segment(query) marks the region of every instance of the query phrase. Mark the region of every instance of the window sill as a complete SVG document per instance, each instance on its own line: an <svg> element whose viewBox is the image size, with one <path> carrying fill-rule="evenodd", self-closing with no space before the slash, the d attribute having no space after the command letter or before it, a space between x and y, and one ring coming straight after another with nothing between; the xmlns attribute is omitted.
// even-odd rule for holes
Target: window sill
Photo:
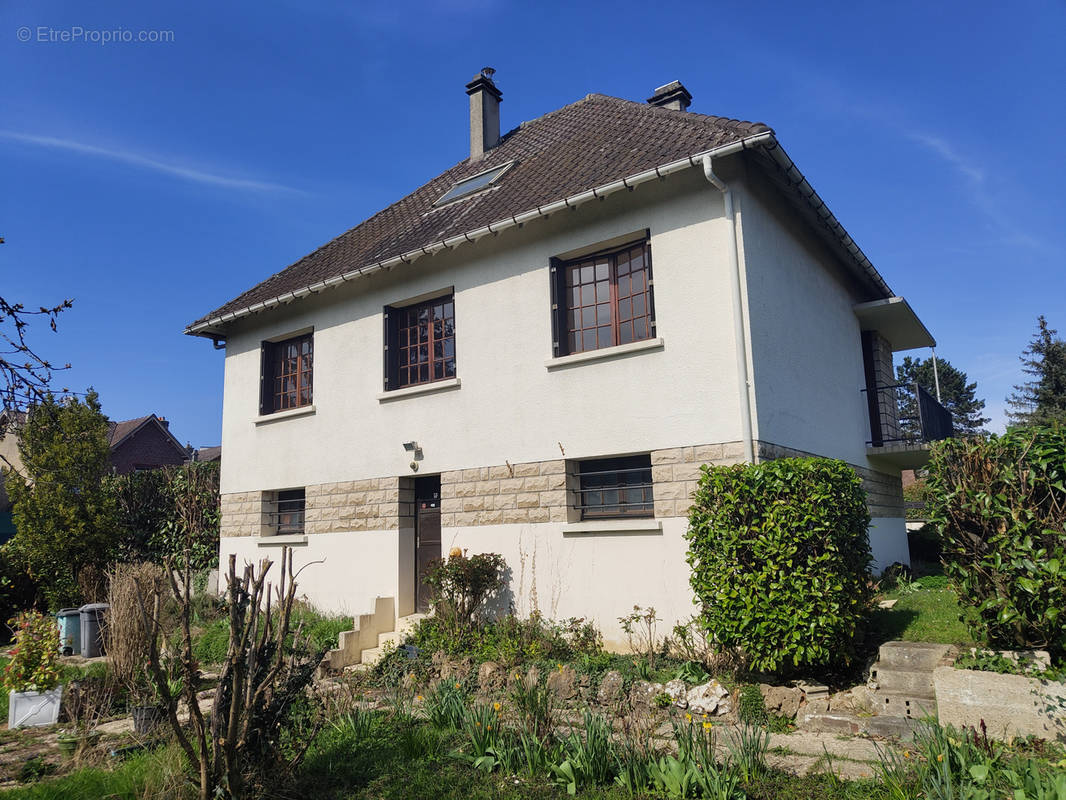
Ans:
<svg viewBox="0 0 1066 800"><path fill-rule="evenodd" d="M259 416L254 419L254 424L258 426L276 421L315 414L316 410L315 404L285 410Z"/></svg>
<svg viewBox="0 0 1066 800"><path fill-rule="evenodd" d="M662 522L652 518L642 518L638 519L621 519L587 520L566 525L562 528L563 537L595 535L662 535Z"/></svg>
<svg viewBox="0 0 1066 800"><path fill-rule="evenodd" d="M657 338L568 355L550 359L544 362L546 367L549 371L574 365L589 362L609 359L647 351L664 349L664 340L661 336Z"/></svg>
<svg viewBox="0 0 1066 800"><path fill-rule="evenodd" d="M302 545L307 544L307 534L288 534L286 535L279 535L263 536L257 537L257 545L260 547L283 546Z"/></svg>
<svg viewBox="0 0 1066 800"><path fill-rule="evenodd" d="M380 393L377 397L378 401L382 403L413 396L461 388L461 381L459 377L432 382L421 385L412 386Z"/></svg>

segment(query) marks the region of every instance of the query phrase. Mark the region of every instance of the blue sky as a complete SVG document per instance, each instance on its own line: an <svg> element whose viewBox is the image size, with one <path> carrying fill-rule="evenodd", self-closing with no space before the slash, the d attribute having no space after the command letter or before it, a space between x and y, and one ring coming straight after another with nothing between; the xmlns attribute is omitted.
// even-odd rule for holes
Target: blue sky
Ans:
<svg viewBox="0 0 1066 800"><path fill-rule="evenodd" d="M0 7L0 75L4 75L0 141L0 293L32 305L76 299L53 335L42 326L32 337L46 355L74 366L58 380L76 390L93 384L112 419L155 412L170 418L177 437L201 446L220 441L222 357L207 341L183 336L182 327L464 158L468 144L466 82L481 66L492 65L503 95L504 130L595 91L643 101L655 86L680 78L694 95L692 110L766 122L897 293L907 297L939 341L938 352L975 379L998 428L1005 395L1020 378L1018 359L1042 312L1066 336L1066 158L1063 153L1066 5L1062 1L1001 3L513 3L496 0L363 4L310 0L248 3L7 0ZM165 42L100 42L90 31L164 31Z"/></svg>

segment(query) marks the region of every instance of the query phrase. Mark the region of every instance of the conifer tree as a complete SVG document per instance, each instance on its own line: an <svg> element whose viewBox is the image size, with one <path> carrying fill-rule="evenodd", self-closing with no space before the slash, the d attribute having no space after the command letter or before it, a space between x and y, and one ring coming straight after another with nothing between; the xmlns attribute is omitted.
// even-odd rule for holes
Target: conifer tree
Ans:
<svg viewBox="0 0 1066 800"><path fill-rule="evenodd" d="M956 368L947 360L938 358L936 362L936 375L934 377L933 358L918 359L907 356L897 368L897 379L899 383L912 384L917 383L936 397L935 385L939 379L941 404L951 413L955 436L966 436L984 433L983 426L991 420L981 415L985 407L985 401L976 397L976 381L970 382L966 373Z"/></svg>
<svg viewBox="0 0 1066 800"><path fill-rule="evenodd" d="M1011 424L1020 426L1045 425L1057 422L1066 424L1066 341L1057 337L1057 331L1049 327L1045 318L1042 314L1038 319L1038 328L1030 343L1021 356L1022 369L1031 379L1014 387L1014 392L1006 399L1010 409L1008 417Z"/></svg>

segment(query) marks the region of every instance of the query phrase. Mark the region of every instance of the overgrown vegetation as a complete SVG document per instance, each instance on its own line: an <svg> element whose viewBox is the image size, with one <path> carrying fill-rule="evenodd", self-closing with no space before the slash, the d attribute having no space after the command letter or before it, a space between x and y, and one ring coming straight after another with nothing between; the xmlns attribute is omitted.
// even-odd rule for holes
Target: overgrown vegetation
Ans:
<svg viewBox="0 0 1066 800"><path fill-rule="evenodd" d="M869 571L871 556L866 532L870 518L860 480L845 462L819 458L776 460L756 465L703 467L690 514L688 534L692 586L702 604L701 620L714 640L724 648L739 650L754 669L785 672L802 667L850 661L860 646L873 595Z"/></svg>
<svg viewBox="0 0 1066 800"><path fill-rule="evenodd" d="M75 397L59 400L49 394L30 409L25 423L21 426L18 447L26 476L6 467L2 473L13 504L13 521L18 532L12 542L15 555L39 586L50 607L57 608L77 603L102 600L102 582L92 578L101 575L115 550L116 509L113 497L105 488L104 479L109 470L108 421L101 411L97 394L91 390L82 401ZM85 596L94 589L100 596Z"/></svg>
<svg viewBox="0 0 1066 800"><path fill-rule="evenodd" d="M187 464L131 473L108 478L107 488L115 497L121 534L115 538L120 542L118 557L124 561L151 561L158 564L169 558L182 568L187 551L194 571L217 566L220 516L218 462L196 462Z"/></svg>
<svg viewBox="0 0 1066 800"><path fill-rule="evenodd" d="M939 442L933 449L928 480L933 493L932 522L941 535L944 566L963 602L975 609L973 633L996 648L1046 647L1059 659L1066 653L1066 520L1066 427L1034 427L1009 430L1005 435Z"/></svg>
<svg viewBox="0 0 1066 800"><path fill-rule="evenodd" d="M17 692L32 691L44 692L53 689L58 683L60 675L59 660L59 631L53 619L34 611L21 613L7 623L15 634L15 645L10 652L10 660L4 667L2 685L4 690Z"/></svg>
<svg viewBox="0 0 1066 800"><path fill-rule="evenodd" d="M506 562L501 555L493 553L481 553L469 556L456 548L447 558L432 561L423 577L423 582L433 590L435 596L433 604L435 615L450 628L457 631L469 629L475 622L475 617L484 607L487 601L504 587L506 576Z"/></svg>

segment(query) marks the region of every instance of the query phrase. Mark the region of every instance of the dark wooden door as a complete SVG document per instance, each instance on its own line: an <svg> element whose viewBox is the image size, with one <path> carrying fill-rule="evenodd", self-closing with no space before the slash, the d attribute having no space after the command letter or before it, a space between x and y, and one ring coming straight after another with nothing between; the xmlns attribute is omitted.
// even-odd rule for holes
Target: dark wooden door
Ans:
<svg viewBox="0 0 1066 800"><path fill-rule="evenodd" d="M416 515L415 538L416 556L415 560L416 576L416 611L420 613L428 612L433 596L432 589L423 583L423 578L427 568L431 562L441 558L440 480L436 478L420 478L416 480Z"/></svg>

